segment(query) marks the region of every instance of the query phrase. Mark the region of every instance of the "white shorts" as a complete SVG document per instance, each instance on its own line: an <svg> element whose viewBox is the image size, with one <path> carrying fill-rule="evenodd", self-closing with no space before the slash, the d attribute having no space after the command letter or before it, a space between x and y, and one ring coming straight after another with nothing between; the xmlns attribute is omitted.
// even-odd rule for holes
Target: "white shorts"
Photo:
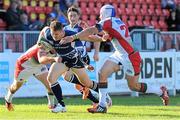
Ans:
<svg viewBox="0 0 180 120"><path fill-rule="evenodd" d="M44 73L48 72L48 70L46 66L47 65L42 65L32 66L28 65L30 66L23 67L23 64L22 64L17 61L16 63L15 76L15 80L20 82L24 82L23 81L28 79L29 77L33 75L35 76L40 75Z"/></svg>
<svg viewBox="0 0 180 120"><path fill-rule="evenodd" d="M126 74L132 76L138 75L140 72L141 59L139 53L140 52L136 52L132 54L132 57L130 57L127 55L120 54L118 51L115 51L112 55L108 57L108 61L109 60L116 63L116 64L121 65L121 69L123 69Z"/></svg>

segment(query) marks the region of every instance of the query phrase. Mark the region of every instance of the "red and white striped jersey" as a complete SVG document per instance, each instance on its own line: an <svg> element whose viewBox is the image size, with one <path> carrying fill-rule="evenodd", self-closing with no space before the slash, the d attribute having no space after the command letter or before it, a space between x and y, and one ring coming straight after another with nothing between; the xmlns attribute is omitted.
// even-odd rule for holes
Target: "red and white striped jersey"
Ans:
<svg viewBox="0 0 180 120"><path fill-rule="evenodd" d="M128 55L132 53L133 51L134 53L134 47L133 47L131 38L129 32L128 28L120 18L112 17L105 19L100 21L98 24L100 24L102 28L102 30L103 30L109 34L110 38L111 41L116 51L117 51L121 54L124 55Z"/></svg>
<svg viewBox="0 0 180 120"><path fill-rule="evenodd" d="M28 65L38 65L39 64L38 59L38 55L37 54L39 49L37 45L35 45L29 49L18 58L18 62L22 64L26 62Z"/></svg>

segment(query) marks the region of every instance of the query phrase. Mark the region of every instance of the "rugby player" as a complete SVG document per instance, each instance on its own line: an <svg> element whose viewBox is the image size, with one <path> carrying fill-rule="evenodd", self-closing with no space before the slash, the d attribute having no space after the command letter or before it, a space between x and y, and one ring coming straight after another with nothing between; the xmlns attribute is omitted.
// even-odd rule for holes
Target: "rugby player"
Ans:
<svg viewBox="0 0 180 120"><path fill-rule="evenodd" d="M63 101L61 87L57 80L59 76L63 75L66 72L71 69L76 76L77 77L73 77L77 79L76 81L80 81L81 84L97 92L98 92L98 85L95 81L91 81L88 76L85 68L84 63L81 58L80 53L73 47L71 43L63 44L64 45L59 44L59 43L63 37L75 34L76 32L71 31L63 29L63 25L59 22L57 21L53 21L50 25L50 27L44 27L42 31L40 33L38 40L38 44L48 44L54 48L60 58L61 58L60 62L56 62L52 63L51 67L50 67L47 79L49 82L52 90L58 102L57 106L53 109L52 108L52 112L56 112L55 113L59 112L63 112L64 108L65 110L65 105ZM90 39L92 38L86 37L83 39ZM97 37L96 39L102 39L98 37ZM94 37L91 39L95 39ZM108 94L107 97L105 98L108 98Z"/></svg>
<svg viewBox="0 0 180 120"><path fill-rule="evenodd" d="M158 87L150 85L146 85L148 83L138 82L139 76L141 69L141 57L138 51L134 47L129 33L128 28L120 18L116 17L115 9L112 5L108 5L108 4L103 6L100 10L100 17L101 21L97 24L96 25L86 29L74 35L65 37L66 38L61 39L60 44L66 44L75 40L82 40L93 41L93 39L82 39L86 36L89 36L95 34L97 34L103 31L107 32L106 33L102 38L103 39L96 39L98 42L99 40L104 41L110 39L115 49L115 52L106 60L99 73L99 104L97 107L93 108L89 108L88 111L92 113L106 113L107 111L106 103L107 85L107 79L109 75L122 69L126 70L125 71L125 77L128 83L129 88L134 91L145 93L154 93L158 95L162 98L164 105L168 105L169 99L167 88L163 86Z"/></svg>

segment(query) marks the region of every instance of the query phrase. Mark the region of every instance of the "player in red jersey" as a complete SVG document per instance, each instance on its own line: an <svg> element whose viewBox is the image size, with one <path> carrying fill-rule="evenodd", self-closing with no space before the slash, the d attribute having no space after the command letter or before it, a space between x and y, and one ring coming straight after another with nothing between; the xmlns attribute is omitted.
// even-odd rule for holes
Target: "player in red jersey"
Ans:
<svg viewBox="0 0 180 120"><path fill-rule="evenodd" d="M45 87L46 87L47 91L48 104L50 109L54 107L54 95L50 88L49 84L47 80L48 70L45 64L46 64L59 61L59 58L55 56L57 55L51 51L46 51L42 49L39 48L38 45L34 45L34 46L30 48L27 52L23 53L17 60L16 63L14 76L14 80L10 87L9 87L7 95L5 97L5 103L8 110L10 111L14 110L12 102L12 99L15 92L23 85L24 81L28 80L29 77L32 76L36 77L38 80L42 82ZM45 59L46 56L46 61Z"/></svg>
<svg viewBox="0 0 180 120"><path fill-rule="evenodd" d="M99 73L99 94L100 98L99 101L99 105L95 108L89 108L88 111L92 113L106 113L107 111L106 102L106 98L105 97L107 93L107 80L108 76L115 72L120 70L123 69L125 70L125 78L127 79L128 85L131 90L146 93L154 93L158 95L162 98L164 105L168 105L169 97L167 92L167 88L164 86L158 87L150 85L145 84L147 83L142 83L138 82L141 65L141 58L139 53L134 47L131 38L129 34L128 28L120 18L114 17L116 16L115 12L115 8L111 5L105 5L101 8L100 13L100 17L101 21L97 24L81 32L71 36L68 36L64 38L60 41L60 44L64 44L68 42L72 42L74 40L78 39L82 40L87 36L91 37L91 39L87 41L93 41L93 34L97 34L103 31L106 33L103 37L103 39L98 39L103 41L109 39L110 39L115 49L115 52L106 60Z"/></svg>

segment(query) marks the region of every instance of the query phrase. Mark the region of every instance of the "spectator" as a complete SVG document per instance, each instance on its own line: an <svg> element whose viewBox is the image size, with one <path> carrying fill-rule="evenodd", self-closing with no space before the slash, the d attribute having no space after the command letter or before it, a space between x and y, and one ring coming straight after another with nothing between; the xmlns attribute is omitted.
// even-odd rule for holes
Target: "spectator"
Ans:
<svg viewBox="0 0 180 120"><path fill-rule="evenodd" d="M77 0L59 0L60 8L60 9L66 16L68 8L72 6L78 7L78 3Z"/></svg>
<svg viewBox="0 0 180 120"><path fill-rule="evenodd" d="M168 26L168 31L176 31L176 12L174 10L170 12L170 15L166 21L166 22Z"/></svg>
<svg viewBox="0 0 180 120"><path fill-rule="evenodd" d="M164 41L163 46L161 50L162 51L171 52L176 51L176 46L174 42L172 41Z"/></svg>
<svg viewBox="0 0 180 120"><path fill-rule="evenodd" d="M35 21L31 23L30 22L29 28L30 26L30 30L41 30L41 29L43 25L43 23L41 21L37 20Z"/></svg>
<svg viewBox="0 0 180 120"><path fill-rule="evenodd" d="M22 8L22 1L20 0L16 0L17 4L18 4L17 8L17 12L20 14L23 14L25 12Z"/></svg>
<svg viewBox="0 0 180 120"><path fill-rule="evenodd" d="M53 11L50 13L52 16L56 16L54 17L65 26L66 25L68 25L68 19L67 18L59 8L59 3L57 2L55 2L53 7Z"/></svg>
<svg viewBox="0 0 180 120"><path fill-rule="evenodd" d="M26 13L22 13L20 16L20 19L22 23L20 29L21 30L25 30L26 31L30 30L29 24L28 17Z"/></svg>
<svg viewBox="0 0 180 120"><path fill-rule="evenodd" d="M180 31L180 2L177 6L176 13L176 30L179 31Z"/></svg>
<svg viewBox="0 0 180 120"><path fill-rule="evenodd" d="M7 21L8 30L19 30L20 25L22 24L20 19L20 15L17 10L18 4L16 0L10 0L10 5L6 13L6 23Z"/></svg>
<svg viewBox="0 0 180 120"><path fill-rule="evenodd" d="M175 10L176 6L175 1L173 0L161 0L161 7L164 9L170 9Z"/></svg>
<svg viewBox="0 0 180 120"><path fill-rule="evenodd" d="M163 46L161 47L161 51L176 51L177 45L176 47L176 42L173 36L173 35L168 34L164 34L162 37Z"/></svg>

